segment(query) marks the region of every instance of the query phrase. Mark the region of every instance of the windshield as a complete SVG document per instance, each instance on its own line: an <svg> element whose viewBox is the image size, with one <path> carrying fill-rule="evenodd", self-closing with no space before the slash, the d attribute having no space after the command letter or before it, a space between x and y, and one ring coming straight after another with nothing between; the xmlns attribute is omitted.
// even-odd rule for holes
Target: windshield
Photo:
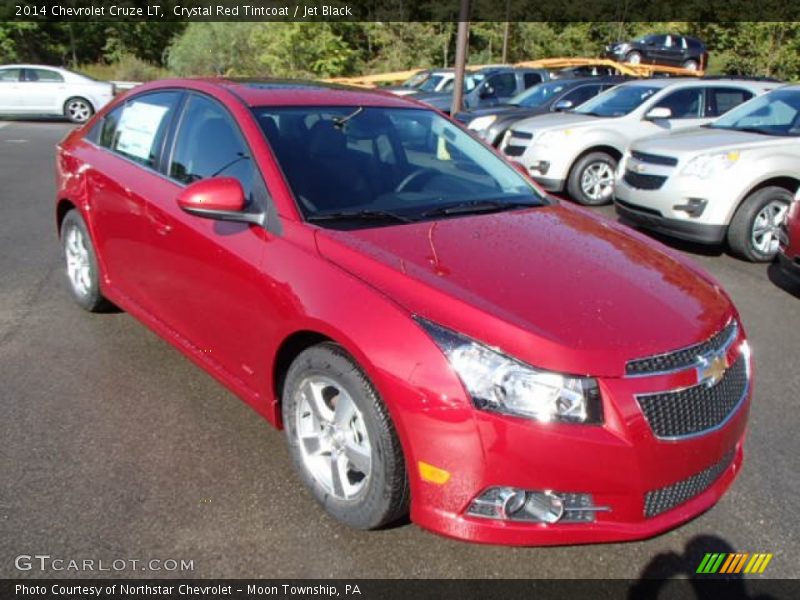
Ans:
<svg viewBox="0 0 800 600"><path fill-rule="evenodd" d="M458 207L458 215L473 211L504 210L524 204L538 206L546 203L528 180L489 149L447 119L430 110L348 106L344 107L266 107L254 109L254 113L278 160L300 208L306 219L327 227L375 226L378 222L365 222L362 217L386 216L388 222L425 220L438 210ZM328 217L346 215L338 219Z"/></svg>
<svg viewBox="0 0 800 600"><path fill-rule="evenodd" d="M548 100L565 89L568 86L562 82L554 82L550 83L545 83L537 85L519 94L511 99L509 103L512 104L527 107L536 107L544 105Z"/></svg>
<svg viewBox="0 0 800 600"><path fill-rule="evenodd" d="M628 114L637 108L656 93L661 88L641 85L621 85L605 92L586 102L576 109L576 113L602 117L620 117Z"/></svg>
<svg viewBox="0 0 800 600"><path fill-rule="evenodd" d="M444 75L435 75L430 76L423 82L418 87L419 90L424 91L435 91L438 86L444 78Z"/></svg>
<svg viewBox="0 0 800 600"><path fill-rule="evenodd" d="M401 84L401 87L410 88L416 88L422 84L430 75L427 71L422 71L412 76Z"/></svg>
<svg viewBox="0 0 800 600"><path fill-rule="evenodd" d="M712 123L711 128L743 130L769 135L784 136L800 136L800 89L779 89L758 97L732 110Z"/></svg>

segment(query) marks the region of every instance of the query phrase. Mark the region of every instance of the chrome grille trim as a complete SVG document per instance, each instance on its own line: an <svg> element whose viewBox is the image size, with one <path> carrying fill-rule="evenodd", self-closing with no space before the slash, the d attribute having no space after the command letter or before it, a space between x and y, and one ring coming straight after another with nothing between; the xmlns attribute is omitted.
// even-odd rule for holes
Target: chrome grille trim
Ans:
<svg viewBox="0 0 800 600"><path fill-rule="evenodd" d="M628 361L626 365L626 377L632 378L647 377L670 374L686 370L695 366L698 357L709 351L727 351L739 335L739 326L735 320L731 319L721 330L705 341L683 348ZM638 365L650 362L657 362L661 359L665 359L680 356L677 366L667 369L645 369L637 373ZM720 336L722 343L715 343Z"/></svg>

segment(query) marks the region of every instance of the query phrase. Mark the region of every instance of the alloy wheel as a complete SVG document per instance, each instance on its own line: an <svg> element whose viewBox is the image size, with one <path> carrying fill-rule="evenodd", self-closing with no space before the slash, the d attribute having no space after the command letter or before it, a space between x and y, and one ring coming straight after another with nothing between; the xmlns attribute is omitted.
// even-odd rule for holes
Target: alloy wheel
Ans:
<svg viewBox="0 0 800 600"><path fill-rule="evenodd" d="M773 200L763 207L757 214L753 222L751 240L754 248L759 252L765 255L770 255L777 252L779 243L778 231L785 218L788 207L785 203L775 200Z"/></svg>
<svg viewBox="0 0 800 600"><path fill-rule="evenodd" d="M71 286L77 295L82 296L87 296L90 292L92 285L91 265L89 252L86 245L86 241L80 229L76 227L71 227L67 233L65 240L65 251L67 266L67 272Z"/></svg>
<svg viewBox="0 0 800 600"><path fill-rule="evenodd" d="M90 117L92 113L92 110L90 106L86 101L79 99L72 99L67 105L67 115L71 121L81 123L87 121Z"/></svg>
<svg viewBox="0 0 800 600"><path fill-rule="evenodd" d="M588 165L584 170L581 176L581 190L587 197L594 201L598 201L608 199L613 192L614 184L614 172L611 166L605 162L596 162Z"/></svg>
<svg viewBox="0 0 800 600"><path fill-rule="evenodd" d="M314 375L305 379L297 388L296 431L304 467L327 493L340 500L353 499L365 486L372 470L372 449L363 416L348 392L334 379L321 375Z"/></svg>

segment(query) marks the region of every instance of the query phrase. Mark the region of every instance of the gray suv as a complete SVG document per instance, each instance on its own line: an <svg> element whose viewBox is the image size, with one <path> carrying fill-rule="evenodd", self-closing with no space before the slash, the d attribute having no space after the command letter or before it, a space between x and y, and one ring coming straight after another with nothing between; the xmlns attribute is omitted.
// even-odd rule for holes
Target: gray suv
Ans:
<svg viewBox="0 0 800 600"><path fill-rule="evenodd" d="M782 87L740 106L705 127L635 141L621 162L615 189L616 209L623 221L675 237L702 243L717 244L726 241L734 254L751 261L770 261L776 255L779 245L779 231L792 198L800 182L800 85Z"/></svg>

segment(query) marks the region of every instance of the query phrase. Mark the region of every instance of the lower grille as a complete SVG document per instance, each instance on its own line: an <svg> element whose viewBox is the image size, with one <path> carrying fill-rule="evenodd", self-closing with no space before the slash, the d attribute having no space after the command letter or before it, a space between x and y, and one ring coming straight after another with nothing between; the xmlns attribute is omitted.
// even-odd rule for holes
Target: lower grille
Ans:
<svg viewBox="0 0 800 600"><path fill-rule="evenodd" d="M749 383L747 358L741 353L736 361L728 370L716 385L709 387L704 383L680 390L639 395L636 398L655 436L662 439L678 439L708 432L721 426L736 410L746 395Z"/></svg>
<svg viewBox="0 0 800 600"><path fill-rule="evenodd" d="M697 496L709 488L727 469L731 464L735 455L735 448L729 452L718 462L704 470L692 476L662 488L648 492L645 497L644 516L650 518L667 511Z"/></svg>
<svg viewBox="0 0 800 600"><path fill-rule="evenodd" d="M638 173L628 170L626 170L623 178L625 182L633 188L647 190L656 190L661 188L667 178L666 176L647 175Z"/></svg>

